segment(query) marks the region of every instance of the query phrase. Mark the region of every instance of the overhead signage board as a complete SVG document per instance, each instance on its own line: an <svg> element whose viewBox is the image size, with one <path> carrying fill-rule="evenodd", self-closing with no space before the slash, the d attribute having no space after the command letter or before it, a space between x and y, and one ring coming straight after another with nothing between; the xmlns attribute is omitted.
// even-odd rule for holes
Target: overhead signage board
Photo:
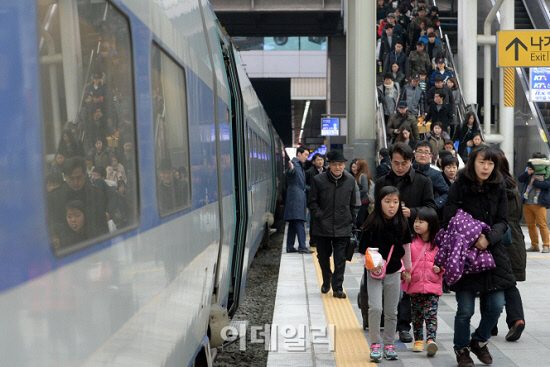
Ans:
<svg viewBox="0 0 550 367"><path fill-rule="evenodd" d="M550 67L550 30L538 30L534 31L528 30L508 30L497 32L497 63L498 67Z"/></svg>
<svg viewBox="0 0 550 367"><path fill-rule="evenodd" d="M545 68L530 68L530 81L529 85L530 93L530 102L550 102L550 67Z"/></svg>
<svg viewBox="0 0 550 367"><path fill-rule="evenodd" d="M340 124L339 118L321 118L321 136L338 136L340 132L339 126Z"/></svg>

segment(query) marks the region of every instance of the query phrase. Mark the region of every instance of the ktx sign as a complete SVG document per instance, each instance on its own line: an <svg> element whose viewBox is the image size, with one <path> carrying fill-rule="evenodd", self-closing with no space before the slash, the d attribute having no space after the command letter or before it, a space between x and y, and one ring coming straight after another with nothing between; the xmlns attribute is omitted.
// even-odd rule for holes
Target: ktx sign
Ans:
<svg viewBox="0 0 550 367"><path fill-rule="evenodd" d="M497 32L497 51L498 67L541 67L550 66L550 30L539 30L535 31L527 30L510 30L508 31L501 31Z"/></svg>

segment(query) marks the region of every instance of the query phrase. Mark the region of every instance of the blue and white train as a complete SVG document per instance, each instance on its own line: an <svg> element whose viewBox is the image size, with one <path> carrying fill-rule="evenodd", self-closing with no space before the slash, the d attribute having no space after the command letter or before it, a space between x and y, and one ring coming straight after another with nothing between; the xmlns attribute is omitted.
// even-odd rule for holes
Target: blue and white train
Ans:
<svg viewBox="0 0 550 367"><path fill-rule="evenodd" d="M0 0L0 104L1 108L0 161L0 316L3 325L0 340L0 366L211 366L211 349L220 343L219 329L234 313L243 294L248 267L268 229L282 194L284 159L283 146L242 67L239 56L206 0ZM90 231L92 213L100 213L109 231ZM107 176L90 180L97 168L106 165ZM91 193L104 199L94 202ZM125 175L119 174L125 164Z"/></svg>

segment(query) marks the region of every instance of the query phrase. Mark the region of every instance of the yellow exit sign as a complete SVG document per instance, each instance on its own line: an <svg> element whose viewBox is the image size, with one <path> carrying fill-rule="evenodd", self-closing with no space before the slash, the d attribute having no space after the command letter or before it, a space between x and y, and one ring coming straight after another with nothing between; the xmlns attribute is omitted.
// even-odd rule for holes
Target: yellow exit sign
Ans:
<svg viewBox="0 0 550 367"><path fill-rule="evenodd" d="M534 31L528 30L507 30L497 32L497 55L498 67L546 67L550 66L550 30L538 30Z"/></svg>

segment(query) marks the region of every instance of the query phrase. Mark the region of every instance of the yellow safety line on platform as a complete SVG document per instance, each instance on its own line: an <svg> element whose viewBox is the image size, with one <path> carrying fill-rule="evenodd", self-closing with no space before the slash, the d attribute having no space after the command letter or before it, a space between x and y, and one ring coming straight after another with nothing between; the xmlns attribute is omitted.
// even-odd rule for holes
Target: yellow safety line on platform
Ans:
<svg viewBox="0 0 550 367"><path fill-rule="evenodd" d="M334 355L337 366L353 367L356 366L376 366L376 363L370 362L370 349L362 330L362 327L357 318L350 303L350 297L356 297L347 293L347 299L340 299L332 297L332 290L328 294L321 294L323 302L327 325L334 325ZM322 275L319 264L316 257L317 253L316 248L313 254L315 267L319 285L319 290L322 283ZM331 268L333 268L333 263L331 257Z"/></svg>

